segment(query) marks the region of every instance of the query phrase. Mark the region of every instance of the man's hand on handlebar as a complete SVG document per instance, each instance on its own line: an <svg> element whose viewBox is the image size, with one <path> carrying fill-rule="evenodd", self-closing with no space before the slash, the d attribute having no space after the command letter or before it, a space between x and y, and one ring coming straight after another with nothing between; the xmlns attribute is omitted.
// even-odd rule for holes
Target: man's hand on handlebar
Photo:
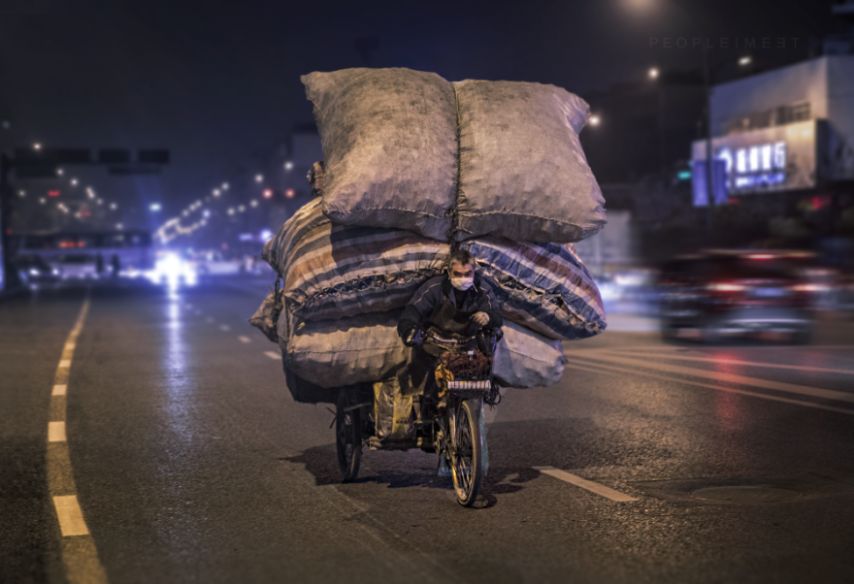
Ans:
<svg viewBox="0 0 854 584"><path fill-rule="evenodd" d="M485 327L489 322L489 315L486 313L481 311L474 314L470 319L481 328Z"/></svg>

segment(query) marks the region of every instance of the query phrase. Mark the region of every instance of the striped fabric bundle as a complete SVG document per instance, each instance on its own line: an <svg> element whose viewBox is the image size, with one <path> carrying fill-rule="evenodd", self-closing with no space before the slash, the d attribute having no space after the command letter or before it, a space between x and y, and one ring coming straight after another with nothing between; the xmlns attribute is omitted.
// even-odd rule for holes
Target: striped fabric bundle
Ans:
<svg viewBox="0 0 854 584"><path fill-rule="evenodd" d="M516 242L501 238L486 237L465 242L460 246L471 252L479 264L481 276L491 285L500 303L503 315L508 319L554 340L576 340L596 335L607 327L603 304L596 284L571 244Z"/></svg>
<svg viewBox="0 0 854 584"><path fill-rule="evenodd" d="M284 292L288 308L294 316L304 319L335 319L367 313L382 312L402 308L424 281L441 273L449 252L448 244L425 238L404 230L337 225L325 219L318 199L299 210L265 249L265 257L277 270L284 280Z"/></svg>

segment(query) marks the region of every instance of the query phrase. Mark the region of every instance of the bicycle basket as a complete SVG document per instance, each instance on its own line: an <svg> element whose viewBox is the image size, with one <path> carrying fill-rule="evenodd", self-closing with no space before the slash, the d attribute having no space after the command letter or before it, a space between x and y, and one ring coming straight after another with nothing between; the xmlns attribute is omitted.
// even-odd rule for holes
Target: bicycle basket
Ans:
<svg viewBox="0 0 854 584"><path fill-rule="evenodd" d="M463 397L478 397L490 390L493 359L476 351L457 353L446 353L440 356L438 360L436 380L440 390L440 395L444 395L446 392Z"/></svg>

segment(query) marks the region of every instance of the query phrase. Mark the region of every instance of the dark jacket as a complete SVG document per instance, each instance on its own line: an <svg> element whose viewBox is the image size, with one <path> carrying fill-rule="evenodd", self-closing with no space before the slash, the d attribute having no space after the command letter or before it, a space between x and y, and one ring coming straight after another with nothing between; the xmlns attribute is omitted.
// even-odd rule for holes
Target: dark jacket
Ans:
<svg viewBox="0 0 854 584"><path fill-rule="evenodd" d="M463 312L485 312L489 317L489 321L484 328L500 328L503 324L503 320L498 303L490 286L482 281L476 273L474 283L470 289L464 292L453 289L450 279L447 275L433 277L423 284L416 292L405 308L398 326L398 334L404 339L412 327L419 327L423 325L446 298L450 297L452 290L456 301L457 309Z"/></svg>

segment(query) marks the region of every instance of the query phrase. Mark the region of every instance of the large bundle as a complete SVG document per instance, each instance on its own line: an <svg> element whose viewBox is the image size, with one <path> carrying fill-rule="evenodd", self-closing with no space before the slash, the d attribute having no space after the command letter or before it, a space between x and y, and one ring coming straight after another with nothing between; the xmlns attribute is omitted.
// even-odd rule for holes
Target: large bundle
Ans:
<svg viewBox="0 0 854 584"><path fill-rule="evenodd" d="M396 332L399 313L385 313L334 320L303 322L295 326L289 340L283 347L286 365L297 375L308 382L326 388L365 382L373 382L391 377L407 361L409 349L404 346ZM561 344L512 323L507 323L503 330L504 337L497 347L494 373L501 386L527 388L554 384L561 378L565 362Z"/></svg>
<svg viewBox="0 0 854 584"><path fill-rule="evenodd" d="M559 341L550 340L530 330L511 322L506 322L503 328L504 336L496 349L493 374L500 386L519 388L529 388L549 386L555 384L561 379L566 363L562 346Z"/></svg>
<svg viewBox="0 0 854 584"><path fill-rule="evenodd" d="M314 104L314 114L321 135L326 165L325 185L323 197L324 212L334 221L345 224L406 229L430 238L447 241L451 225L449 211L454 207L457 185L457 119L453 87L438 75L404 69L367 69L361 68L325 73L316 72L302 77L308 97Z"/></svg>
<svg viewBox="0 0 854 584"><path fill-rule="evenodd" d="M333 220L345 224L406 229L430 237L447 241L452 236L459 240L489 233L515 240L573 242L596 233L605 223L602 194L589 168L577 135L590 112L586 102L560 88L532 83L468 81L452 84L435 75L402 69L352 69L328 73L313 73L302 78L320 130L327 166L323 209Z"/></svg>
<svg viewBox="0 0 854 584"><path fill-rule="evenodd" d="M305 206L287 222L278 235L265 248L265 257L284 280L284 293L291 314L302 319L333 319L373 312L382 312L402 308L424 281L439 274L447 258L449 248L448 244L418 236L408 231L336 225L325 218L318 200Z"/></svg>
<svg viewBox="0 0 854 584"><path fill-rule="evenodd" d="M458 219L457 241L488 233L523 241L574 242L597 233L605 223L604 201L599 187L588 165L578 136L589 115L589 105L577 96L555 86L520 82L468 80L455 84L460 114L460 181L456 212Z"/></svg>
<svg viewBox="0 0 854 584"><path fill-rule="evenodd" d="M358 316L344 319L296 322L286 346L285 364L298 376L321 387L329 388L384 379L392 375L405 360L408 349L401 342L395 330L400 314L398 312Z"/></svg>
<svg viewBox="0 0 854 584"><path fill-rule="evenodd" d="M593 336L606 328L604 307L596 284L571 244L537 243L516 243L502 238L486 237L464 242L461 247L471 252L479 265L480 274L495 292L505 318L518 323L551 339L574 340Z"/></svg>

